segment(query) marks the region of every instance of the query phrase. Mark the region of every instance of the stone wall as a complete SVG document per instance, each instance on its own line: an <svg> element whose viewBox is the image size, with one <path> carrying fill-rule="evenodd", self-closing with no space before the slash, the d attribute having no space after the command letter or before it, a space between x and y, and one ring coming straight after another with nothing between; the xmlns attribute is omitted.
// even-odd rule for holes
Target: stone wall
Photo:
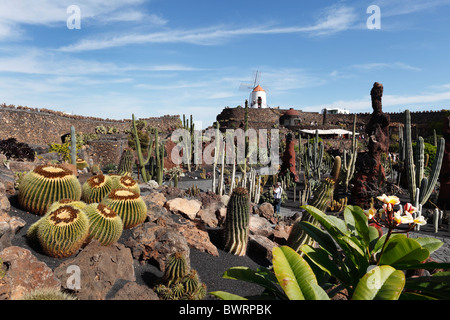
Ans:
<svg viewBox="0 0 450 320"><path fill-rule="evenodd" d="M302 128L325 127L339 127L350 130L352 129L354 114L327 114L324 123L324 115L318 112L305 112L298 110ZM249 108L249 127L253 129L282 127L279 120L282 115L288 110L284 109L274 109L270 108L264 109ZM411 119L412 125L418 129L420 134L431 134L426 132L432 123L443 123L443 119L450 114L448 110L433 111L411 112ZM231 128L238 128L245 118L245 109L241 107L235 108L225 108L217 117L222 129ZM397 131L398 125L403 126L404 120L404 112L398 113L389 113L392 131ZM357 113L357 131L363 132L366 124L370 120L372 113Z"/></svg>
<svg viewBox="0 0 450 320"><path fill-rule="evenodd" d="M69 132L72 124L78 133L95 133L95 128L102 125L106 127L115 127L121 132L131 127L131 119L117 120L71 115L61 112L44 109L39 109L9 105L4 104L0 106L0 117L1 121L0 130L0 139L15 138L20 142L24 142L35 145L46 145L50 143L61 143L61 137ZM159 117L142 118L151 126L157 128L161 132L168 132L181 126L181 121L179 115L168 115Z"/></svg>

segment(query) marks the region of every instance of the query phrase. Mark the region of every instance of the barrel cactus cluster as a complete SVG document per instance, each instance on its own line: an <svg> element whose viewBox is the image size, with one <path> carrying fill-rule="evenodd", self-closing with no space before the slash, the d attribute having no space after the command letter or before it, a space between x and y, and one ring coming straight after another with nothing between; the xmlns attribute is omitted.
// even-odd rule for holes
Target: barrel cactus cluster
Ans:
<svg viewBox="0 0 450 320"><path fill-rule="evenodd" d="M200 279L196 270L190 268L189 264L188 264L184 255L180 252L175 252L168 258L163 277L161 279L160 283L157 284L154 289L160 298L164 300L201 300L207 295L206 286Z"/></svg>
<svg viewBox="0 0 450 320"><path fill-rule="evenodd" d="M82 185L72 171L61 165L39 165L33 170L25 174L19 187L18 198L21 208L33 214L41 216L41 218L29 227L27 234L28 238L37 242L44 253L52 257L61 258L69 257L92 240L96 240L103 245L108 246L118 241L122 234L124 229L128 229L143 223L147 216L147 206L141 197L138 183L129 176L114 175L114 176L99 174L90 178Z"/></svg>

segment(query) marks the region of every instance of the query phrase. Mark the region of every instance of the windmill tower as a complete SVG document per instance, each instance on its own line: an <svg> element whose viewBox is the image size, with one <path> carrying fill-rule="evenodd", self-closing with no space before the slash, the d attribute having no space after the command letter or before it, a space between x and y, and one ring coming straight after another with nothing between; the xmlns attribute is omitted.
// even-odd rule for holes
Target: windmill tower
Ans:
<svg viewBox="0 0 450 320"><path fill-rule="evenodd" d="M267 101L267 97L266 90L265 90L261 87L259 83L260 77L260 72L256 71L255 78L252 86L247 86L247 89L251 89L253 91L250 93L249 102L249 107L254 108L268 108Z"/></svg>

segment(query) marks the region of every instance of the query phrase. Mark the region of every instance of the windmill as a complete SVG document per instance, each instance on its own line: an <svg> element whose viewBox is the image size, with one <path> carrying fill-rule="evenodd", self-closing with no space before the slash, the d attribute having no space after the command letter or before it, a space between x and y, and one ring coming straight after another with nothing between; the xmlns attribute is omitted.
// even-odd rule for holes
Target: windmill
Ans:
<svg viewBox="0 0 450 320"><path fill-rule="evenodd" d="M249 101L249 106L253 108L267 108L266 90L265 90L259 85L261 73L257 70L256 72L255 70L253 84L249 83L241 83L240 87L238 88L242 91L247 91L251 90Z"/></svg>

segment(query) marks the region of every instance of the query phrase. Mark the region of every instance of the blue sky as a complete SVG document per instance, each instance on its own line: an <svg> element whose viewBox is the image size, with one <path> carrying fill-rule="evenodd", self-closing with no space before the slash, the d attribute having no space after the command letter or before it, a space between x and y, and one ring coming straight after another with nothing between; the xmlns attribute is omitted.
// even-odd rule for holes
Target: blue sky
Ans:
<svg viewBox="0 0 450 320"><path fill-rule="evenodd" d="M375 80L384 84L383 111L450 109L450 0L314 1L284 0L273 1L159 0L1 0L0 8L0 103L52 109L80 115L129 120L133 112L138 117L150 117L168 114L191 115L205 127L211 124L224 107L243 105L251 90L242 90L242 84L251 84L256 70L260 71L260 85L268 90L267 101L270 107L294 108L306 111L319 111L325 107L340 107L355 112L371 112L370 90ZM369 29L366 22L373 13L366 10L371 4L380 7L380 29ZM66 22L73 12L66 12L70 4L80 8L80 29L69 29Z"/></svg>

